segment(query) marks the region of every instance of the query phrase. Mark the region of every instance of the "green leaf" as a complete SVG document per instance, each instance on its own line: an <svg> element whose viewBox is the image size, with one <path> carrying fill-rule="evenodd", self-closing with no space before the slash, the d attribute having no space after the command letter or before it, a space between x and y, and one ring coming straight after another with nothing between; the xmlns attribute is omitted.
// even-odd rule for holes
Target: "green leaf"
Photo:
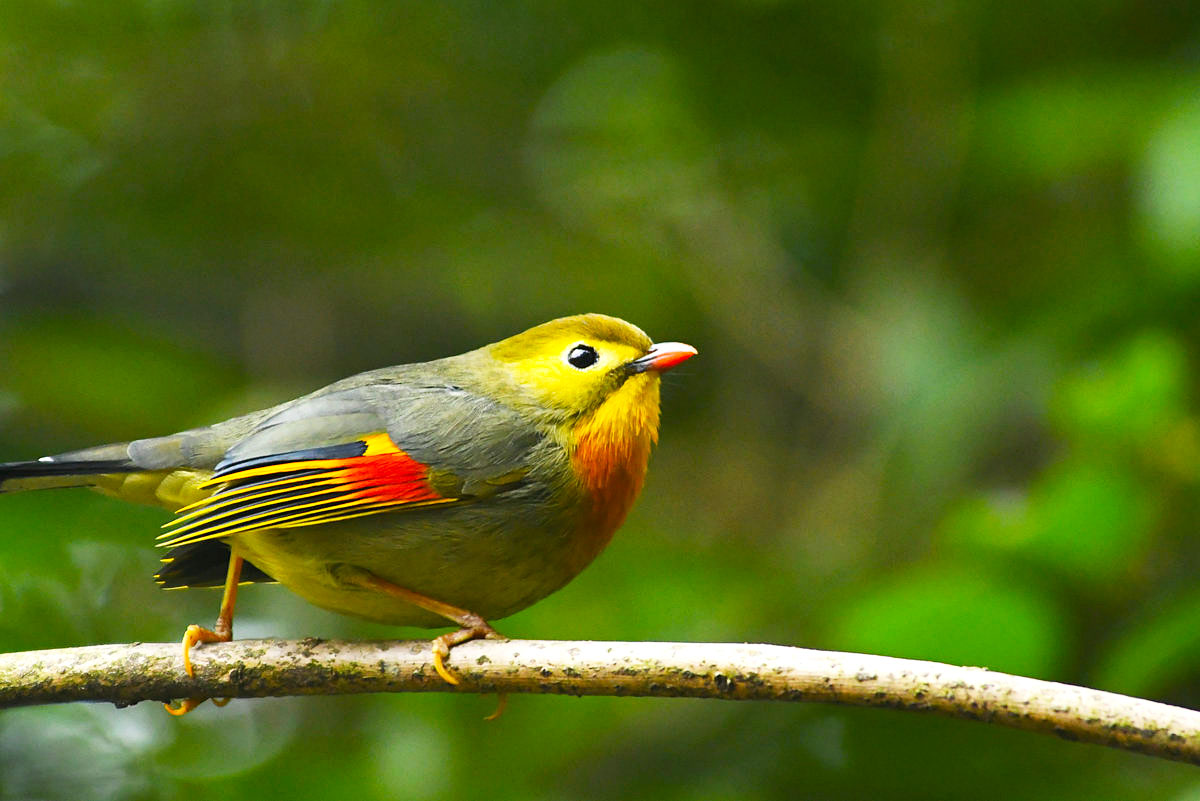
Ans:
<svg viewBox="0 0 1200 801"><path fill-rule="evenodd" d="M1157 445L1163 434L1183 418L1187 410L1189 374L1186 350L1176 338L1163 331L1144 331L1093 364L1075 369L1061 380L1052 399L1050 413L1052 424L1070 438L1109 449L1125 446L1146 447Z"/></svg>
<svg viewBox="0 0 1200 801"><path fill-rule="evenodd" d="M1139 173L1137 201L1143 246L1169 274L1192 281L1200 278L1200 104L1193 86L1187 94L1188 99L1166 116L1147 144Z"/></svg>
<svg viewBox="0 0 1200 801"><path fill-rule="evenodd" d="M1149 539L1158 510L1155 500L1125 467L1080 460L1073 460L1052 468L1036 484L1030 494L1029 507L1031 535L1024 549L1026 554L1052 567L1070 580L1103 587L1129 569Z"/></svg>

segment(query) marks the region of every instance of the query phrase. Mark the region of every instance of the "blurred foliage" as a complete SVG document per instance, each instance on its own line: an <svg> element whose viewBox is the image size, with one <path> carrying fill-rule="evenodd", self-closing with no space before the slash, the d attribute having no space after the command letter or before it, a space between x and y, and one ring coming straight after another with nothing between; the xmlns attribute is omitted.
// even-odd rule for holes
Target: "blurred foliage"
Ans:
<svg viewBox="0 0 1200 801"><path fill-rule="evenodd" d="M768 641L974 664L1200 705L1200 492L1200 61L1200 5L1175 3L826 3L728 0L704 4L276 2L6 0L0 4L0 457L14 459L198 425L286 398L360 369L457 353L561 314L598 310L629 318L658 338L690 341L702 355L667 379L662 441L642 501L605 555L562 592L499 625L516 637ZM499 723L482 723L495 700L449 695L243 701L173 721L149 704L125 710L79 705L0 715L0 799L223 798L1093 799L1197 798L1200 784L1189 768L991 727L875 710L715 702L518 697ZM0 498L0 649L170 638L215 614L215 594L155 589L153 536L166 514L76 491ZM278 587L243 592L238 635L394 637L398 632L317 611Z"/></svg>

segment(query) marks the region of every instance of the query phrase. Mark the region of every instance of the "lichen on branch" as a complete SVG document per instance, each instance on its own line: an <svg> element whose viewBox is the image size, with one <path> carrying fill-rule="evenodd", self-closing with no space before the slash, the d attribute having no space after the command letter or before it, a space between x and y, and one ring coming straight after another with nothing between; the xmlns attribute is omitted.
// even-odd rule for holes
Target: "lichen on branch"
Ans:
<svg viewBox="0 0 1200 801"><path fill-rule="evenodd" d="M124 706L148 700L166 701L188 697L250 698L272 696L444 691L715 698L730 700L809 701L913 710L1018 728L1200 765L1200 712L1122 695L975 668L872 655L821 651L774 645L708 643L479 640L456 646L448 663L462 683L452 687L434 673L428 641L305 641L243 640L194 648L195 679L182 672L179 643L139 643L0 654L0 707L80 701L102 701Z"/></svg>

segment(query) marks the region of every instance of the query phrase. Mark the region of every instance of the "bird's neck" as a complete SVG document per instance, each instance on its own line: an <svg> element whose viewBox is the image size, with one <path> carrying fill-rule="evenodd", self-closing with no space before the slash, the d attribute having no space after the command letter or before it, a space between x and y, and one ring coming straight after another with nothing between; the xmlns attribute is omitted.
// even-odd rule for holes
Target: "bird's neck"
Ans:
<svg viewBox="0 0 1200 801"><path fill-rule="evenodd" d="M651 449L656 440L659 422L659 382L656 376L634 376L576 427L571 457L573 466L591 499L591 508L583 523L587 537L581 537L579 558L586 564L604 548L631 508L643 485Z"/></svg>

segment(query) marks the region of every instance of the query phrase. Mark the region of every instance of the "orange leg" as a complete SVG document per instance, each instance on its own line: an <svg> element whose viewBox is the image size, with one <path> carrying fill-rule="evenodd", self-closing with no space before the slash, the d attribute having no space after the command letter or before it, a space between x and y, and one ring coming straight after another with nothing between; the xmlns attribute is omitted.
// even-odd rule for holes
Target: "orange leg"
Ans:
<svg viewBox="0 0 1200 801"><path fill-rule="evenodd" d="M445 660L454 646L476 638L505 639L481 617L469 611L436 600L394 584L366 571L356 571L347 578L363 587L399 598L410 604L434 613L456 623L462 627L459 631L447 633L434 639L432 645L435 671L449 684L456 685L460 682L445 666Z"/></svg>
<svg viewBox="0 0 1200 801"><path fill-rule="evenodd" d="M224 642L232 641L232 622L243 559L231 551L231 555L220 610L213 631L195 624L189 625L182 639L183 653L183 667L188 676L194 676L194 669L190 657L190 649L199 643ZM186 714L204 702L206 697L184 699L178 706L164 705L169 714L179 716ZM213 702L222 707L228 700L221 702Z"/></svg>

